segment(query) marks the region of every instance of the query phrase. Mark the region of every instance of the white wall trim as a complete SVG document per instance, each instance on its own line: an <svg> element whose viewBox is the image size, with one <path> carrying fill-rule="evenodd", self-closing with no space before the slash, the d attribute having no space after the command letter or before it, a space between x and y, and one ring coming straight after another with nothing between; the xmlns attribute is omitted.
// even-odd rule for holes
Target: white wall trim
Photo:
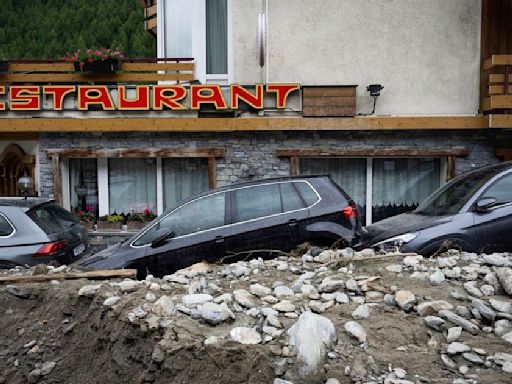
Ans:
<svg viewBox="0 0 512 384"><path fill-rule="evenodd" d="M366 225L370 225L372 223L372 219L373 189L373 158L367 158L366 161L366 213Z"/></svg>
<svg viewBox="0 0 512 384"><path fill-rule="evenodd" d="M109 215L109 191L108 168L108 158L98 158L97 161L98 191L99 216Z"/></svg>
<svg viewBox="0 0 512 384"><path fill-rule="evenodd" d="M63 207L71 212L71 202L70 204L71 196L71 190L69 176L69 158L61 158L62 182L62 186L63 190L62 199Z"/></svg>
<svg viewBox="0 0 512 384"><path fill-rule="evenodd" d="M157 214L160 215L162 214L164 210L163 181L163 177L162 158L158 157L157 159L156 157L156 181L157 203Z"/></svg>

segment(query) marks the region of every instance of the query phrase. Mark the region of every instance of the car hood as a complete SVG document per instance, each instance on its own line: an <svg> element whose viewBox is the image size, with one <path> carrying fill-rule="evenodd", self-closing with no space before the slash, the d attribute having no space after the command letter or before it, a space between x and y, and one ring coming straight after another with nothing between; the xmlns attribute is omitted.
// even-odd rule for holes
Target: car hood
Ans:
<svg viewBox="0 0 512 384"><path fill-rule="evenodd" d="M107 258L115 254L120 248L122 244L123 243L119 243L105 249L100 251L100 252L93 254L88 257L82 259L77 263L81 266L87 267L96 262Z"/></svg>
<svg viewBox="0 0 512 384"><path fill-rule="evenodd" d="M365 232L363 236L362 242L367 245L372 245L378 242L406 233L417 232L423 229L439 225L448 222L452 219L453 215L443 216L429 216L410 212L391 217L365 227Z"/></svg>

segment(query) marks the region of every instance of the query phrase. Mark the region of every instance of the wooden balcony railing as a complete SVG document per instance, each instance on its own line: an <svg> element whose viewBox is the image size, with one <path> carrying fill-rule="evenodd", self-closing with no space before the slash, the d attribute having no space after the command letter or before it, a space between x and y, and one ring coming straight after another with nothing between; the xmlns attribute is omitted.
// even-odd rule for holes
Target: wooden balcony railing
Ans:
<svg viewBox="0 0 512 384"><path fill-rule="evenodd" d="M195 80L193 58L166 58L164 59L126 59L122 61L121 71L114 73L87 73L75 70L73 63L60 60L51 62L40 60L19 60L9 61L7 71L0 73L0 84L28 84L85 83L107 82L114 83L148 83L153 84L160 81L189 82Z"/></svg>
<svg viewBox="0 0 512 384"><path fill-rule="evenodd" d="M141 0L141 3L144 9L145 29L155 37L156 37L157 33L157 10L156 1L146 0Z"/></svg>
<svg viewBox="0 0 512 384"><path fill-rule="evenodd" d="M484 71L484 77L487 81L486 94L482 100L481 111L484 113L507 113L512 111L512 55L492 55L490 59L485 60L482 65L482 71Z"/></svg>

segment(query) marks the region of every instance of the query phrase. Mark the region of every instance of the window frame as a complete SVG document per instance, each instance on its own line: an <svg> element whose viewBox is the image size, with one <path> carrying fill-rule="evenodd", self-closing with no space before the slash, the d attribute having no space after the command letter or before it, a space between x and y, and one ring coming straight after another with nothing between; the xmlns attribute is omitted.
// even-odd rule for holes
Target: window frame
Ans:
<svg viewBox="0 0 512 384"><path fill-rule="evenodd" d="M2 212L0 212L0 216L4 218L11 228L13 230L7 235L0 235L1 240L2 239L6 239L12 237L17 232L16 228L10 219Z"/></svg>
<svg viewBox="0 0 512 384"><path fill-rule="evenodd" d="M173 238L175 239L179 239L204 233L222 228L226 228L256 221L300 211L310 209L318 204L322 201L322 197L310 182L304 179L294 180L278 181L240 187L230 188L225 190L212 192L204 196L201 196L191 200L177 207L164 215L161 215L155 223L154 223L132 241L130 243L130 247L137 248L149 247L151 243L140 245L134 245L135 242L166 217L170 215L179 209L195 201L220 193L226 193L226 207L225 220L226 224L222 226L208 229L181 236ZM314 192L318 198L316 202L310 205L300 209L270 215L243 221L234 222L235 217L233 209L235 204L234 191L246 188L255 187L273 184L290 183L295 183L298 182L306 183Z"/></svg>

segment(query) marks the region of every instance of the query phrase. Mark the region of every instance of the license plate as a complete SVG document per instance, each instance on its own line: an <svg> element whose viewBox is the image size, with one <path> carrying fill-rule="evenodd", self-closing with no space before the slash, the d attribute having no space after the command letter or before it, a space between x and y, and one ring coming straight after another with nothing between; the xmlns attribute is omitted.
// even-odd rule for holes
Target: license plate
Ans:
<svg viewBox="0 0 512 384"><path fill-rule="evenodd" d="M81 254L85 251L85 245L82 243L73 249L73 253L75 257L80 255Z"/></svg>

